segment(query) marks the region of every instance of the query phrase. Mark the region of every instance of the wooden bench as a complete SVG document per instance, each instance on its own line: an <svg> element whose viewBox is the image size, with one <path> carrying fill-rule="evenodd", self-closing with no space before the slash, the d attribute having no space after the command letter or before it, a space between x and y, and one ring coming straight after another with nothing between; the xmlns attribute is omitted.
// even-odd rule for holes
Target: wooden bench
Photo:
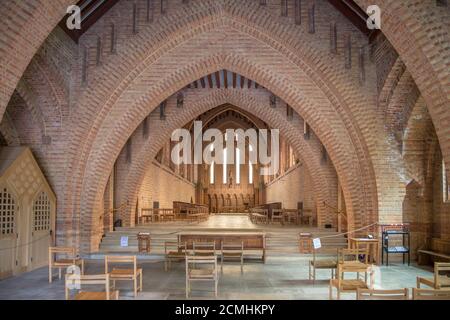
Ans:
<svg viewBox="0 0 450 320"><path fill-rule="evenodd" d="M419 265L426 264L424 261L423 257L425 256L441 258L441 259L450 260L450 255L429 250L418 250L418 263Z"/></svg>
<svg viewBox="0 0 450 320"><path fill-rule="evenodd" d="M193 250L193 242L214 242L216 251L220 252L222 247L222 242L243 242L244 246L244 254L247 255L256 251L261 253L262 260L265 264L266 254L266 248L265 233L249 232L234 232L231 231L227 232L183 232L178 235L178 243L186 243L187 250Z"/></svg>

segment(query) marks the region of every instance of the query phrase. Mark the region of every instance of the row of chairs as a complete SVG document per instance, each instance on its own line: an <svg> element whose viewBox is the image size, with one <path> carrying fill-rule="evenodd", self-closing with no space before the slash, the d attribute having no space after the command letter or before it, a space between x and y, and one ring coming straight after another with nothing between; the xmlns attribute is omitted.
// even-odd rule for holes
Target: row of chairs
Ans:
<svg viewBox="0 0 450 320"><path fill-rule="evenodd" d="M133 286L134 296L137 296L138 291L142 291L143 285L143 273L142 268L138 268L136 256L105 256L104 264L105 270L104 274L88 275L84 275L84 261L75 256L75 248L65 247L49 247L49 281L51 284L53 276L52 271L55 268L59 269L59 278L61 279L62 269L80 266L79 273L75 269L69 270L72 272L65 275L65 295L66 299L84 300L105 300L118 299L119 295L118 290L115 290L117 281L129 281L133 282ZM104 285L106 290L102 292L82 291L80 288L86 285ZM127 268L123 267L118 268L117 265L122 265L128 264ZM71 290L79 292L73 295L70 294Z"/></svg>
<svg viewBox="0 0 450 320"><path fill-rule="evenodd" d="M188 247L186 242L181 243L177 242L165 242L165 271L171 268L172 261L182 261L186 259L186 256L220 256L221 264L221 270L223 273L223 265L225 260L240 261L241 271L243 274L244 260L244 243L241 241L222 241L221 244L220 250L216 250L216 243L212 241L210 242L193 242L191 251Z"/></svg>
<svg viewBox="0 0 450 320"><path fill-rule="evenodd" d="M184 260L186 273L186 297L187 299L192 291L192 282L213 282L214 286L214 293L216 298L218 293L218 282L219 280L217 259L220 254L221 262L221 272L223 272L223 264L226 259L236 260L240 261L241 273L243 273L244 254L244 245L242 241L238 242L230 242L222 241L220 251L216 251L216 243L212 241L210 242L192 242L192 250L189 250L186 243L166 242L165 247L165 270L171 267L172 260Z"/></svg>
<svg viewBox="0 0 450 320"><path fill-rule="evenodd" d="M395 290L383 290L365 289L357 288L357 300L409 300L410 298L409 290L407 288ZM412 300L450 300L450 290L426 289L412 288Z"/></svg>

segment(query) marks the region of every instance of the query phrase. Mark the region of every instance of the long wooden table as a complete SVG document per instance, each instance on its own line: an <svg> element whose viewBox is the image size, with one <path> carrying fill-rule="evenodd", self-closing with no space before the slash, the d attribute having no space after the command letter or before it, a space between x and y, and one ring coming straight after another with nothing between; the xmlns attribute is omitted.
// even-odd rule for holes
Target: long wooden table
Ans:
<svg viewBox="0 0 450 320"><path fill-rule="evenodd" d="M237 232L227 231L225 232L183 232L178 235L178 239L179 243L186 243L187 249L193 249L193 242L215 242L216 250L220 251L221 247L222 241L231 242L244 242L244 255L246 251L261 251L262 260L265 264L266 256L266 242L265 233L255 232Z"/></svg>

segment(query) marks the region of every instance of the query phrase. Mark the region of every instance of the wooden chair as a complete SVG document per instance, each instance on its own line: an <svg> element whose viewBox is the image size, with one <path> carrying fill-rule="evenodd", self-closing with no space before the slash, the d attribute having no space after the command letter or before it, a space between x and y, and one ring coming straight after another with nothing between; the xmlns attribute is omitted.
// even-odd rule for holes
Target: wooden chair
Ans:
<svg viewBox="0 0 450 320"><path fill-rule="evenodd" d="M450 263L435 262L434 267L434 278L427 278L417 277L417 288L420 288L421 284L428 286L434 289L450 288L450 278L448 275L450 272ZM442 275L441 273L447 273Z"/></svg>
<svg viewBox="0 0 450 320"><path fill-rule="evenodd" d="M215 255L209 256L192 256L188 255L186 258L186 298L188 298L191 291L191 282L198 281L207 281L214 282L215 297L217 297L218 287L218 279L217 264L217 260Z"/></svg>
<svg viewBox="0 0 450 320"><path fill-rule="evenodd" d="M109 274L110 278L113 282L113 288L115 288L115 281L133 281L134 287L134 296L136 297L138 291L142 291L142 284L143 280L142 277L143 275L142 268L137 268L137 261L136 256L105 256L105 274ZM132 269L126 268L113 268L110 273L109 269L110 264L132 264Z"/></svg>
<svg viewBox="0 0 450 320"><path fill-rule="evenodd" d="M441 290L433 289L425 289L413 288L413 294L412 299L415 300L450 300L450 290L446 289L439 289Z"/></svg>
<svg viewBox="0 0 450 320"><path fill-rule="evenodd" d="M409 300L409 291L407 288L395 290L383 290L365 289L357 288L357 300Z"/></svg>
<svg viewBox="0 0 450 320"><path fill-rule="evenodd" d="M221 246L221 272L223 272L223 263L225 259L235 259L233 260L239 259L241 266L241 273L243 273L244 255L244 243L243 241L239 242L231 242L222 241Z"/></svg>
<svg viewBox="0 0 450 320"><path fill-rule="evenodd" d="M164 249L165 247L165 271L168 271L171 266L173 260L178 261L185 260L186 254L187 252L186 243L173 242L167 241L169 242L165 242Z"/></svg>
<svg viewBox="0 0 450 320"><path fill-rule="evenodd" d="M351 263L355 263L368 264L368 257L367 250L365 249L358 248L352 249L348 249L344 248L339 250L339 262ZM363 254L364 258L363 262L360 261L360 256Z"/></svg>
<svg viewBox="0 0 450 320"><path fill-rule="evenodd" d="M344 248L339 250L338 259L338 263L342 263L349 264L356 266L360 266L364 268L364 267L368 265L368 257L367 250L365 249L358 248L348 249ZM360 259L361 254L362 255L364 256L364 260L362 262ZM367 280L367 272L364 273L365 277L366 282ZM358 272L358 276L359 278L359 274Z"/></svg>
<svg viewBox="0 0 450 320"><path fill-rule="evenodd" d="M116 290L110 291L110 279L108 274L94 275L81 275L76 277L72 275L66 274L65 285L65 296L66 300L118 300L120 291ZM82 291L81 288L86 285L102 285L105 287L105 291ZM70 289L78 291L72 298L70 295ZM77 288L73 288L76 286Z"/></svg>
<svg viewBox="0 0 450 320"><path fill-rule="evenodd" d="M334 277L334 273L337 268L338 254L338 249L326 248L319 249L313 249L313 259L309 261L309 280L312 280L314 285L316 278L316 269L331 269L331 279L335 278ZM318 258L318 254L327 256L325 257Z"/></svg>
<svg viewBox="0 0 450 320"><path fill-rule="evenodd" d="M284 223L284 217L283 210L281 209L273 209L272 211L271 222L273 223L278 221L282 226Z"/></svg>
<svg viewBox="0 0 450 320"><path fill-rule="evenodd" d="M341 293L352 292L356 293L358 288L363 289L372 289L374 281L374 274L373 270L370 265L359 264L349 263L338 263L337 268L337 279L330 279L329 294L329 299L332 300L333 288L337 288L337 298L339 301ZM357 275L356 279L344 279L344 273L356 273ZM366 276L364 280L360 278L360 273L370 273L370 281L368 285Z"/></svg>
<svg viewBox="0 0 450 320"><path fill-rule="evenodd" d="M200 242L194 241L193 244L193 255L198 256L216 256L216 246L215 241Z"/></svg>
<svg viewBox="0 0 450 320"><path fill-rule="evenodd" d="M289 224L293 224L298 225L300 222L299 210L295 209L283 209L283 213L285 221L286 222Z"/></svg>
<svg viewBox="0 0 450 320"><path fill-rule="evenodd" d="M311 233L307 233L301 232L299 235L299 251L300 253L309 254L313 252L313 236Z"/></svg>
<svg viewBox="0 0 450 320"><path fill-rule="evenodd" d="M81 271L81 274L84 274L84 260L82 259L76 258L75 252L75 248L71 247L49 247L48 268L49 266L49 283L52 283L53 274L52 272L54 268L59 269L59 279L61 279L62 273L63 268L67 269L69 267L74 265L80 267ZM58 257L59 256L64 256L64 258Z"/></svg>

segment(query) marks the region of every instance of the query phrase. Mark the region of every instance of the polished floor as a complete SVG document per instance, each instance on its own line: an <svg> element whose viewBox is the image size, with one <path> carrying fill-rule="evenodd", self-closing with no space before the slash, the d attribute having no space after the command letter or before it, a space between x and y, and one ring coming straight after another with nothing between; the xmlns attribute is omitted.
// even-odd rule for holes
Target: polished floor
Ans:
<svg viewBox="0 0 450 320"><path fill-rule="evenodd" d="M304 255L295 257L269 257L266 263L252 262L245 263L244 274L241 274L239 265L230 262L226 264L220 278L218 299L257 300L275 299L306 300L328 299L328 279L331 274L327 271L318 271L319 280L314 284L308 280L308 261L311 256ZM137 299L146 300L185 299L185 271L183 263L175 263L171 271L165 273L163 261L159 260L153 260L140 263L144 270L143 292L138 295ZM52 284L48 284L48 272L46 267L11 278L0 281L0 299L64 299L64 285L62 280L58 280L55 272L55 279ZM416 287L416 276L425 276L429 277L433 274L428 270L414 266L395 264L388 267L380 267L376 282L376 287L387 289ZM194 299L214 299L213 287L207 283L194 283L192 297ZM87 262L86 273L90 274L103 273L103 264L101 260L92 260ZM131 289L131 283L120 283L119 287L121 299L133 299ZM355 294L343 294L342 299L355 299Z"/></svg>

